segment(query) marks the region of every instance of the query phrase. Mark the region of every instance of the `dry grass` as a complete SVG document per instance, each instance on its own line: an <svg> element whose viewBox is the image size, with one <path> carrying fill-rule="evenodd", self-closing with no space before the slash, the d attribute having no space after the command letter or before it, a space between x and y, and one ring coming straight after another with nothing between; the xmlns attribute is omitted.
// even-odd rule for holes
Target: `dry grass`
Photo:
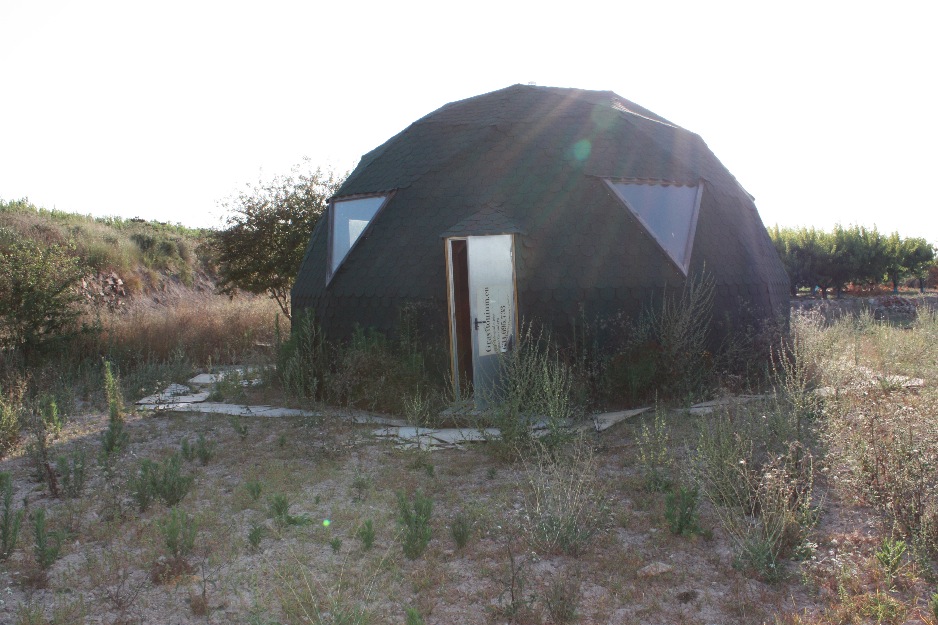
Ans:
<svg viewBox="0 0 938 625"><path fill-rule="evenodd" d="M137 359L144 360L166 361L181 357L198 366L252 362L270 358L271 346L274 341L278 306L269 298L244 296L231 301L227 296L189 293L172 306L154 305L146 301L136 301L128 310L107 314L101 318L102 332L101 341L122 361Z"/></svg>

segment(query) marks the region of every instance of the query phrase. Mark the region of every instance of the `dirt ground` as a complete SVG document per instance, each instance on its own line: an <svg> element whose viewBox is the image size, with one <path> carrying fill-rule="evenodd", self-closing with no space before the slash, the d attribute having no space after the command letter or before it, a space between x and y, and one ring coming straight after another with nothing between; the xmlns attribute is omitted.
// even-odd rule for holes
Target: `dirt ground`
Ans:
<svg viewBox="0 0 938 625"><path fill-rule="evenodd" d="M428 624L508 623L513 590L518 622L549 623L563 597L575 605L578 624L771 623L778 614L818 610L831 590L811 583L805 567L834 567L868 547L876 530L872 514L826 499L812 563L789 563L786 580L768 585L733 567L733 547L706 503L701 503L701 534L673 536L663 518L664 494L645 491L637 464L636 435L642 417L590 436L608 514L602 528L579 556L535 554L525 538L524 493L529 465L493 459L482 443L461 450L405 451L371 437L369 426L346 426L339 417L240 420L248 431L242 439L227 417L185 414L146 414L129 417L130 444L120 458L115 476L108 482L94 460L106 416L92 415L72 419L55 445L55 455L84 447L89 457L89 481L82 498L54 501L34 478L25 455L0 461L0 471L12 473L16 501L30 509L47 508L52 526L65 534L61 555L43 580L31 558L32 527L24 520L17 551L0 566L0 622L46 622L21 620L30 609L57 623L246 623L307 622L340 623L405 623L405 609L415 608ZM197 460L183 464L195 484L179 506L198 522L195 547L183 564L171 567L158 526L169 512L159 501L141 513L131 500L127 480L143 458L160 459L178 451L184 436L193 442L202 433L215 454L204 466ZM432 536L426 553L411 561L403 556L397 519L397 494L419 490L433 499ZM677 449L695 435L695 421L708 418L679 413L671 417ZM279 527L270 516L269 501L273 494L286 495L297 524ZM465 548L457 548L449 528L458 514L472 520L474 532ZM357 532L370 519L375 531L374 547L367 551ZM247 539L252 527L262 527L263 537L255 550ZM254 501L246 485L253 480L263 485L261 495ZM360 606L371 619L341 620ZM565 580L571 593L555 594Z"/></svg>

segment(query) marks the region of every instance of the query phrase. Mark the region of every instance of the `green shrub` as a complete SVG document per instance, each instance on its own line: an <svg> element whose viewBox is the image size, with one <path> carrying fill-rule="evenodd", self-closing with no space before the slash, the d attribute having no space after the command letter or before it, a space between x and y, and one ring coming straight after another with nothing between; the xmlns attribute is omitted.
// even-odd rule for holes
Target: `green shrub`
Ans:
<svg viewBox="0 0 938 625"><path fill-rule="evenodd" d="M190 442L188 436L184 436L180 441L180 452L184 460L188 462L192 462L195 458L195 449Z"/></svg>
<svg viewBox="0 0 938 625"><path fill-rule="evenodd" d="M475 529L475 521L471 515L461 511L454 518L451 524L450 528L453 539L459 549L464 548L468 543Z"/></svg>
<svg viewBox="0 0 938 625"><path fill-rule="evenodd" d="M283 343L280 338L280 324L278 315L276 328L277 340L277 371L285 392L296 398L316 400L321 394L323 380L328 370L328 360L325 342L312 312L308 311L292 320L290 338Z"/></svg>
<svg viewBox="0 0 938 625"><path fill-rule="evenodd" d="M666 421L664 409L656 405L653 422L651 428L644 420L637 441L639 451L639 458L644 473L646 489L652 492L661 492L669 489L672 484L672 478L673 460L670 448L670 429Z"/></svg>
<svg viewBox="0 0 938 625"><path fill-rule="evenodd" d="M82 449L76 449L69 456L63 455L58 456L56 463L56 467L60 477L61 491L64 496L68 498L75 499L80 497L84 489L86 478L86 452Z"/></svg>
<svg viewBox="0 0 938 625"><path fill-rule="evenodd" d="M558 625L568 625L576 622L578 605L581 597L579 580L574 578L558 577L553 580L547 589L544 600L551 623Z"/></svg>
<svg viewBox="0 0 938 625"><path fill-rule="evenodd" d="M337 537L333 537L329 542L330 547L334 553L338 553L340 551L342 544L342 540Z"/></svg>
<svg viewBox="0 0 938 625"><path fill-rule="evenodd" d="M21 509L13 512L13 488L11 474L4 472L0 472L0 490L2 490L3 502L2 514L0 514L0 560L5 560L9 558L16 546L21 524L25 511Z"/></svg>
<svg viewBox="0 0 938 625"><path fill-rule="evenodd" d="M584 441L578 441L565 453L557 454L545 449L537 449L532 459L525 461L525 474L527 483L524 494L525 535L532 548L539 553L550 554L578 555L586 549L595 535L609 523L609 508L597 474L597 464L592 450Z"/></svg>
<svg viewBox="0 0 938 625"><path fill-rule="evenodd" d="M172 558L183 559L192 554L198 529L198 524L188 513L173 506L167 516L156 522L168 553Z"/></svg>
<svg viewBox="0 0 938 625"><path fill-rule="evenodd" d="M21 435L21 420L23 396L26 389L25 383L9 385L6 390L0 386L0 458L5 457L17 444Z"/></svg>
<svg viewBox="0 0 938 625"><path fill-rule="evenodd" d="M697 509L698 503L698 489L694 487L690 488L681 485L675 490L668 492L665 498L665 508L664 515L672 534L681 535L688 535L700 532Z"/></svg>
<svg viewBox="0 0 938 625"><path fill-rule="evenodd" d="M499 435L490 439L488 447L498 456L517 460L536 445L557 450L573 441L574 435L570 421L580 413L573 397L573 374L548 335L535 333L529 325L521 335L517 345L512 349L499 356L498 369L494 385L481 399L487 407L484 413L482 426L498 428ZM547 430L540 436L536 436L532 428L540 419Z"/></svg>
<svg viewBox="0 0 938 625"><path fill-rule="evenodd" d="M425 621L417 609L409 607L405 610L406 621L406 625L424 625Z"/></svg>
<svg viewBox="0 0 938 625"><path fill-rule="evenodd" d="M905 556L907 549L905 541L887 537L883 541L879 549L875 552L875 556L883 572L887 587L891 588L895 577L898 573L902 565L903 557Z"/></svg>
<svg viewBox="0 0 938 625"><path fill-rule="evenodd" d="M200 433L197 439L195 453L203 467L208 464L214 456L214 443L208 443L204 435Z"/></svg>
<svg viewBox="0 0 938 625"><path fill-rule="evenodd" d="M363 550L368 551L373 547L375 538L375 531L372 520L368 518L357 531L357 535L361 541Z"/></svg>
<svg viewBox="0 0 938 625"><path fill-rule="evenodd" d="M433 503L431 498L418 491L414 494L412 501L402 492L397 493L398 507L398 521L402 528L402 546L405 556L412 560L423 554L432 536L432 530L430 525Z"/></svg>
<svg viewBox="0 0 938 625"><path fill-rule="evenodd" d="M250 546L253 550L257 550L266 532L266 528L261 524L253 521L248 533L248 541Z"/></svg>
<svg viewBox="0 0 938 625"><path fill-rule="evenodd" d="M252 501L257 501L260 497L263 488L262 483L258 480L250 480L246 482L245 487Z"/></svg>
<svg viewBox="0 0 938 625"><path fill-rule="evenodd" d="M42 508L38 508L33 514L34 544L34 555L37 563L41 569L45 570L49 569L58 558L60 552L62 539L58 533L49 531L46 522L46 511Z"/></svg>
<svg viewBox="0 0 938 625"><path fill-rule="evenodd" d="M105 385L105 392L108 405L109 415L108 427L102 434L101 438L103 455L106 459L113 454L121 451L126 445L129 439L128 433L124 431L124 404L119 379L114 373L110 361L105 361L104 365Z"/></svg>
<svg viewBox="0 0 938 625"><path fill-rule="evenodd" d="M312 522L311 518L306 515L293 516L289 512L290 504L288 499L285 495L279 494L274 494L268 499L269 507L269 513L277 525L282 528L288 526L306 525Z"/></svg>
<svg viewBox="0 0 938 625"><path fill-rule="evenodd" d="M188 493L194 481L193 477L182 473L180 455L174 454L161 464L147 459L142 460L137 470L128 482L132 497L141 512L145 512L155 498L161 500L166 506L171 507L177 506Z"/></svg>
<svg viewBox="0 0 938 625"><path fill-rule="evenodd" d="M246 441L248 434L248 428L242 421L239 416L230 416L229 422L232 428L238 436L241 441Z"/></svg>

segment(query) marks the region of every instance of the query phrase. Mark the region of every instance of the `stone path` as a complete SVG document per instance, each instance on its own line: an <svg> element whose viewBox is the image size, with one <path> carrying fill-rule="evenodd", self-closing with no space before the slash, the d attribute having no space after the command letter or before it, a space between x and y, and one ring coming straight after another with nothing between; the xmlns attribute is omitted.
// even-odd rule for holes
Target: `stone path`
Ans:
<svg viewBox="0 0 938 625"><path fill-rule="evenodd" d="M161 392L138 400L136 404L139 408L159 412L186 412L251 417L324 417L324 412L261 405L232 404L207 401L212 392L205 387L216 384L233 375L237 375L242 386L260 385L262 379L250 377L260 371L247 367L235 367L221 372L200 374L188 380L187 385L172 384ZM415 427L400 419L376 415L361 411L329 412L356 424L382 426L371 431L375 437L395 440L400 447L426 449L459 448L468 443L482 442L498 438L501 432L495 428L429 428ZM602 432L624 421L639 416L653 408L647 406L635 409L595 414L579 425L567 422L567 427L583 431L591 429ZM710 414L717 407L734 403L745 403L767 397L763 395L744 395L722 398L693 405L687 410L694 415ZM533 436L544 436L548 431L546 420L540 419L532 424Z"/></svg>

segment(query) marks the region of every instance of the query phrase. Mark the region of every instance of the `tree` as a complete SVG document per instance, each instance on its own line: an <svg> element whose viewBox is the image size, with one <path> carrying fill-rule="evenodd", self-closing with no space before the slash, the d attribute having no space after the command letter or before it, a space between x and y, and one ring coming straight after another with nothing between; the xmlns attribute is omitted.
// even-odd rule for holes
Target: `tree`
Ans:
<svg viewBox="0 0 938 625"><path fill-rule="evenodd" d="M930 267L935 264L935 251L932 245L922 238L908 238L903 241L903 267L907 274L918 279L920 290L924 293L925 279Z"/></svg>
<svg viewBox="0 0 938 625"><path fill-rule="evenodd" d="M71 334L76 330L82 310L83 297L76 287L86 271L81 261L59 244L41 244L28 238L16 237L13 233L0 230L0 345L21 350L26 358L48 341Z"/></svg>
<svg viewBox="0 0 938 625"><path fill-rule="evenodd" d="M220 274L219 291L231 295L240 290L256 294L266 293L276 301L286 316L290 317L290 292L312 232L315 225L327 206L327 202L344 180L344 176L337 177L333 172L324 173L319 169L306 171L300 166L295 166L289 175L275 177L270 182L258 184L222 203L222 207L231 212L225 222L226 228L212 233L209 244L215 255Z"/></svg>

